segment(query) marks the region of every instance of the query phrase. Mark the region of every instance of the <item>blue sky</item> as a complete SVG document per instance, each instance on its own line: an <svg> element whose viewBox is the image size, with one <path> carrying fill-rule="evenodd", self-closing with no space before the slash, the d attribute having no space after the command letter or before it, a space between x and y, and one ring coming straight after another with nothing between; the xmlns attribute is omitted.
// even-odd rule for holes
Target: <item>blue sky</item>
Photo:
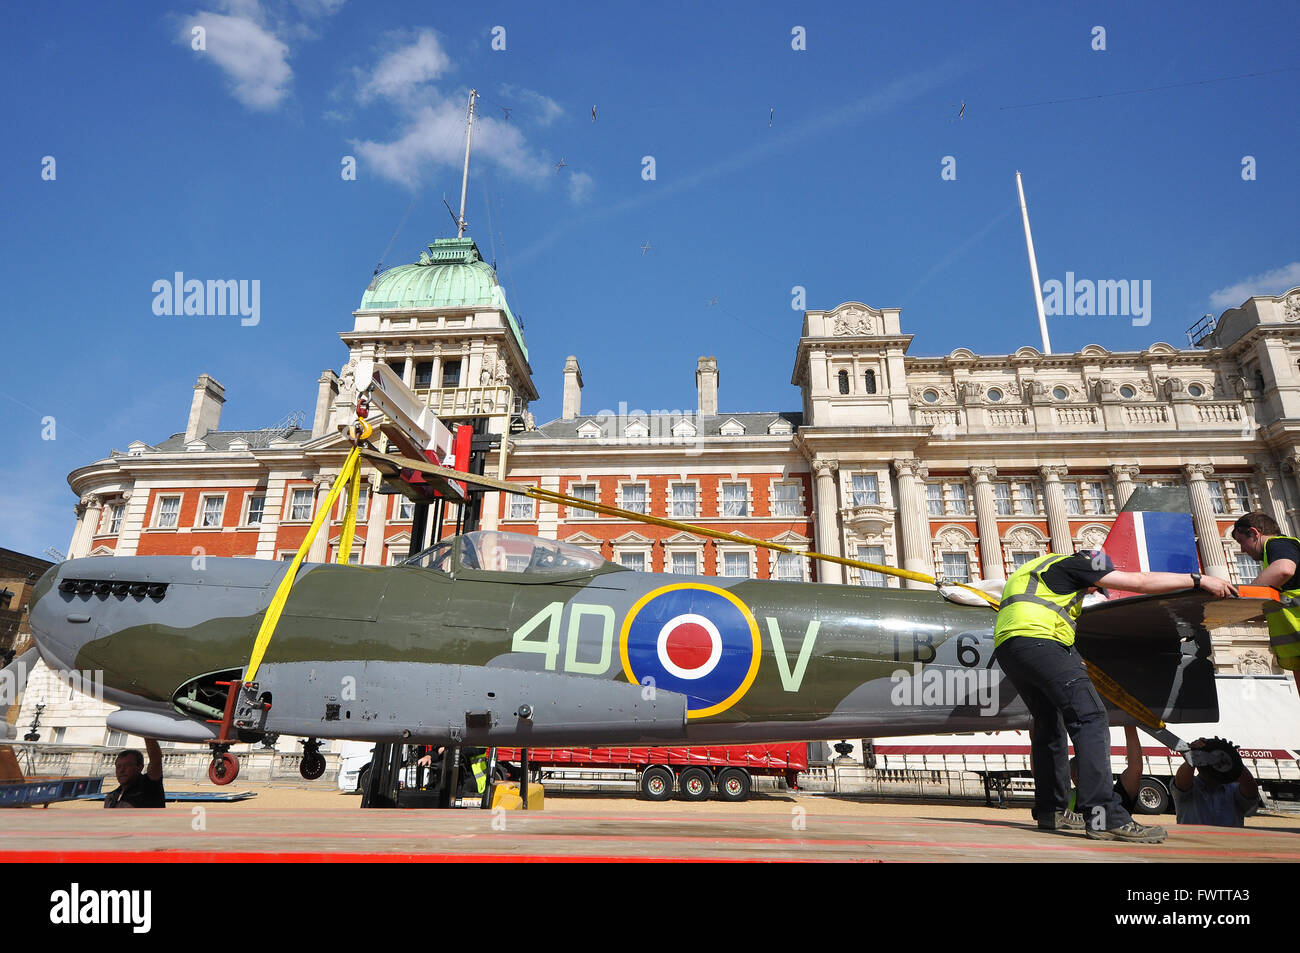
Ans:
<svg viewBox="0 0 1300 953"><path fill-rule="evenodd" d="M584 368L583 410L692 408L696 357L718 356L723 411L797 409L798 393L789 383L801 315L790 306L795 285L815 310L849 300L899 308L915 354L944 354L959 346L997 354L1039 341L1013 174L1024 172L1041 276L1151 281L1150 325L1119 316L1049 318L1054 351L1142 348L1159 339L1179 346L1200 315L1300 284L1295 4L1150 3L883 5L730 3L433 5L322 0L232 0L191 4L39 4L10 9L4 34L2 274L7 292L0 399L13 438L0 463L0 546L32 553L66 547L74 524L65 474L137 439L155 443L184 427L195 377L207 371L227 387L223 428L270 426L294 410L311 412L318 373L347 357L340 341L375 266L409 263L429 239L455 233L441 197L458 202L465 94L481 92L469 191L469 232L498 270L530 346L541 421L558 415L564 356L576 353ZM192 278L260 281L260 319L154 315L152 284L179 271ZM56 440L41 440L43 417L55 417ZM356 157L356 180L340 176L344 156ZM643 156L654 156L655 180L643 179ZM955 159L955 179L940 177L945 155ZM1254 156L1255 179L1242 179L1243 157Z"/></svg>

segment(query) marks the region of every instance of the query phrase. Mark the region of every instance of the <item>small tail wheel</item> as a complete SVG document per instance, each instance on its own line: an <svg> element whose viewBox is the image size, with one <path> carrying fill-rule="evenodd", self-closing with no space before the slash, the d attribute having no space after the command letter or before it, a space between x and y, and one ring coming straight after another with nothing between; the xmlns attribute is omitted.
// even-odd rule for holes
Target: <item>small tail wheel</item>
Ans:
<svg viewBox="0 0 1300 953"><path fill-rule="evenodd" d="M1206 741L1202 750L1207 751L1220 752L1218 763L1212 766L1203 766L1200 770L1216 780L1221 784L1228 784L1236 781L1240 776L1244 767L1242 760L1236 746L1229 741L1216 737Z"/></svg>
<svg viewBox="0 0 1300 953"><path fill-rule="evenodd" d="M213 784L220 786L232 783L238 775L239 769L239 763L237 758L229 752L225 752L213 758L209 765L208 774L209 778Z"/></svg>
<svg viewBox="0 0 1300 953"><path fill-rule="evenodd" d="M321 777L326 769L326 759L317 752L306 752L301 760L299 770L302 777L307 780L315 780Z"/></svg>

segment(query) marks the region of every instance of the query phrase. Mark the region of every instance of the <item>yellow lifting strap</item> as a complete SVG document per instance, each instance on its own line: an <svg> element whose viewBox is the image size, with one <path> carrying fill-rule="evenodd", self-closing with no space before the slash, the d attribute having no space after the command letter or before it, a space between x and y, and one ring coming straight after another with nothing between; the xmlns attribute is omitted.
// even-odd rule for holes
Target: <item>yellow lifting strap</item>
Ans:
<svg viewBox="0 0 1300 953"><path fill-rule="evenodd" d="M345 486L348 490L345 513L337 559L338 564L346 564L351 551L355 529L360 477L359 446L353 446L324 503L319 509L297 552L288 567L264 616L255 641L244 678L245 683L253 681L286 603L299 569L317 534L327 519Z"/></svg>

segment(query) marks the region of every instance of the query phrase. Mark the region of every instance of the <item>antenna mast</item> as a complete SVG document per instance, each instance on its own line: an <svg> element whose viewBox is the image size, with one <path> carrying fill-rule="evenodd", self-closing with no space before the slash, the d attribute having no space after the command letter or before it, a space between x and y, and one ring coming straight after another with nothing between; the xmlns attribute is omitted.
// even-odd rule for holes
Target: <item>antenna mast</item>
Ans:
<svg viewBox="0 0 1300 953"><path fill-rule="evenodd" d="M465 209L470 151L475 110L475 102L478 97L477 91L472 89L469 95L468 118L468 124L459 216L457 220L458 229L457 238L462 237L467 223L465 219Z"/></svg>

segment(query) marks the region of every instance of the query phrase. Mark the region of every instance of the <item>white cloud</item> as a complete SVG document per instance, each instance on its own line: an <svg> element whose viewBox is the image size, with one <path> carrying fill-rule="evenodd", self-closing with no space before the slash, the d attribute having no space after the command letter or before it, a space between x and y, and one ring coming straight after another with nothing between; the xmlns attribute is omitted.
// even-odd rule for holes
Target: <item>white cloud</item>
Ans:
<svg viewBox="0 0 1300 953"><path fill-rule="evenodd" d="M432 82L455 67L433 31L421 30L406 44L384 55L370 71L358 71L357 99L363 104L379 99L389 102L400 116L397 134L387 141L355 139L349 140L366 166L378 176L414 189L431 167L461 168L464 156L467 98L458 91L454 96L439 91ZM528 144L518 122L483 113L481 104L474 125L473 160L490 160L517 177L536 183L544 181L551 167L550 161L537 154ZM526 90L531 108L550 120L559 114L559 106L543 95ZM590 184L589 178L579 189L585 191Z"/></svg>
<svg viewBox="0 0 1300 953"><path fill-rule="evenodd" d="M512 119L534 122L543 126L549 125L563 114L563 108L553 99L535 91L503 83L500 87L500 94L512 104Z"/></svg>
<svg viewBox="0 0 1300 953"><path fill-rule="evenodd" d="M192 42L192 27L203 26L205 33L206 52L196 51L194 55L208 57L224 71L232 96L252 110L270 110L278 106L288 94L293 72L288 63L289 47L272 32L254 20L261 13L256 3L229 4L230 9L239 11L234 15L202 11L184 20L178 42L188 47Z"/></svg>
<svg viewBox="0 0 1300 953"><path fill-rule="evenodd" d="M586 200L594 184L594 178L586 172L575 172L570 176L569 187L569 198L575 204L580 204Z"/></svg>
<svg viewBox="0 0 1300 953"><path fill-rule="evenodd" d="M1226 309L1238 307L1249 297L1259 295L1275 295L1300 285L1300 262L1294 262L1275 269L1249 277L1238 283L1212 292L1210 299L1214 307Z"/></svg>
<svg viewBox="0 0 1300 953"><path fill-rule="evenodd" d="M417 92L416 87L435 79L452 68L451 60L443 50L436 34L428 29L420 31L412 42L384 56L370 73L361 80L359 96L363 103L379 97L403 101L413 98Z"/></svg>

